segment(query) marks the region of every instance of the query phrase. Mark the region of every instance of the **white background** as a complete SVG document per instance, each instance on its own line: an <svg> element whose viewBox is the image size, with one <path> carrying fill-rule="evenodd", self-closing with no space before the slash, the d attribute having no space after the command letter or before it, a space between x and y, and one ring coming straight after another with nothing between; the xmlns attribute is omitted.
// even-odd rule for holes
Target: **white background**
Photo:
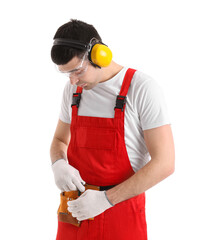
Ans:
<svg viewBox="0 0 221 240"><path fill-rule="evenodd" d="M221 239L220 226L221 222L220 167L221 156L220 152L221 120L220 114L221 46L221 11L220 0L191 0L179 1L175 0L135 1L59 1L55 0L37 1L14 0L1 3L0 10L0 67L0 110L1 114L0 135L1 160L0 169L1 198L1 224L0 239L10 239L55 240L57 225L56 213L59 202L59 191L55 185L50 163L49 149L59 115L62 92L67 79L62 78L56 71L50 59L50 51L55 33L58 27L69 21L70 18L78 19L94 25L106 43L113 51L113 58L117 63L138 69L153 77L163 88L170 115L176 150L176 168L175 173L146 192L147 199L146 209L149 240L192 240Z"/></svg>

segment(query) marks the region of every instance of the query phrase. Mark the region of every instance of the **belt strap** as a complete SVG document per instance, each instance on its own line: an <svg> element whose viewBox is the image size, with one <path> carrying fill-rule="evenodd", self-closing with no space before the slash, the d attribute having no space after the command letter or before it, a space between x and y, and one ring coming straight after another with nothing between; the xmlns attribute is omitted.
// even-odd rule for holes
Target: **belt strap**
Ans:
<svg viewBox="0 0 221 240"><path fill-rule="evenodd" d="M94 190L101 191L107 190L112 188L117 185L102 186L98 186L87 184L85 184L85 190L90 189ZM81 192L79 190L75 190L75 191L62 192L61 194L66 197L71 198L76 197L81 195Z"/></svg>
<svg viewBox="0 0 221 240"><path fill-rule="evenodd" d="M110 189L116 186L117 185L111 185L109 186L102 186L98 187L100 188L100 191L102 191Z"/></svg>
<svg viewBox="0 0 221 240"><path fill-rule="evenodd" d="M101 191L104 191L112 188L117 185L102 186L98 186L87 184L85 186L85 190L90 189ZM80 194L82 193L78 190L77 189L78 193L78 196L82 195Z"/></svg>

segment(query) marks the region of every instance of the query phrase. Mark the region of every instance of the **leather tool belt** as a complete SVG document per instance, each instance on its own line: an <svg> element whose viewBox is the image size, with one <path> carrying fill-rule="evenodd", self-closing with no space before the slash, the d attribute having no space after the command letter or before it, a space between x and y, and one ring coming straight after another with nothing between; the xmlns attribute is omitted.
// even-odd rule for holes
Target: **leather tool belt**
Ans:
<svg viewBox="0 0 221 240"><path fill-rule="evenodd" d="M78 190L74 191L72 191L64 192L60 193L60 204L57 212L58 216L58 221L59 221L72 224L78 227L80 226L80 221L77 220L77 218L73 217L71 213L67 210L68 207L67 202L73 200L77 199L79 196L83 194ZM101 187L97 186L88 184L85 184L85 191L88 189L96 190L98 191L107 190L115 186L111 186ZM91 218L87 220L92 220L95 218Z"/></svg>

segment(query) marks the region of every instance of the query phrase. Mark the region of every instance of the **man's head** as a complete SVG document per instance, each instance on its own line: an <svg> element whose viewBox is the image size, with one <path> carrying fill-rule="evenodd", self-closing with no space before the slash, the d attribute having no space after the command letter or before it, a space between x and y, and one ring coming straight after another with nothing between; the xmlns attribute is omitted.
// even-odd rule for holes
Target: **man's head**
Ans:
<svg viewBox="0 0 221 240"><path fill-rule="evenodd" d="M75 85L84 86L81 84L87 84L84 89L88 90L92 88L103 79L104 70L97 67L88 59L88 52L86 48L80 49L76 47L63 45L54 45L51 50L51 55L52 61L56 64L59 71L65 73L70 79L72 85L77 84ZM91 40L95 38L96 40L101 42L101 38L96 30L93 26L78 20L71 19L69 22L61 26L57 31L53 39L59 40L66 39L84 43L87 47Z"/></svg>
<svg viewBox="0 0 221 240"><path fill-rule="evenodd" d="M66 74L70 79L71 84L74 85L75 84L82 87L87 90L91 89L95 86L100 82L106 81L110 79L120 71L122 67L111 60L112 56L110 49L101 42L101 38L96 30L93 26L88 24L81 21L71 19L71 21L61 26L57 31L54 37L55 41L53 46L51 50L51 56L52 60L56 65L59 71ZM82 43L86 48L81 49L75 46L76 41ZM94 39L96 41L93 43Z"/></svg>

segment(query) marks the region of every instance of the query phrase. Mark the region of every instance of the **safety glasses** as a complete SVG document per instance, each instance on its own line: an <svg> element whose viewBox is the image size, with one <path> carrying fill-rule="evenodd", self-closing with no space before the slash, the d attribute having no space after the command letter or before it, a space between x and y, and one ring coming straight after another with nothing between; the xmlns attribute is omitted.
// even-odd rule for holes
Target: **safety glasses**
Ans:
<svg viewBox="0 0 221 240"><path fill-rule="evenodd" d="M87 56L88 58L88 52L86 52L83 57L82 56L81 63L80 62L79 66L74 69L67 72L60 71L56 65L56 67L58 71L59 72L63 74L61 75L65 75L65 76L70 78L76 76L76 77L80 77L84 75L86 72L88 68L88 61Z"/></svg>

